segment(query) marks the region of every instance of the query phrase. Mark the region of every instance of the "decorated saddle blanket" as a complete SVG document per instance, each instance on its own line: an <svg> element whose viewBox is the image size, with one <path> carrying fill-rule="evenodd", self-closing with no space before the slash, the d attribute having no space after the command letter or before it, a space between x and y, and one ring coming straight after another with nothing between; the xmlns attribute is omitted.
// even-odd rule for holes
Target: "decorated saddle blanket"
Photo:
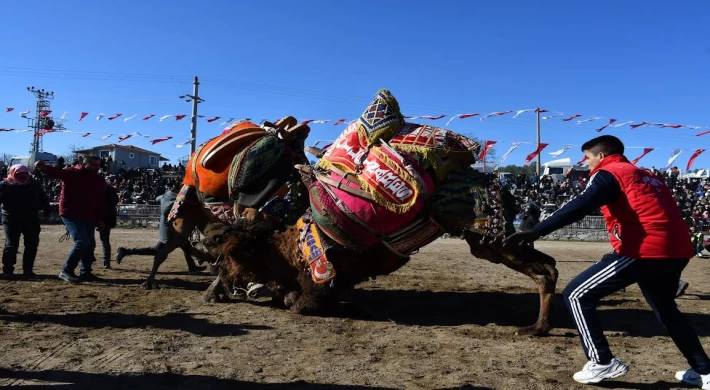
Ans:
<svg viewBox="0 0 710 390"><path fill-rule="evenodd" d="M308 270L314 283L325 283L330 281L336 277L336 271L332 264L328 259L326 254L328 249L332 246L320 231L316 224L312 222L308 213L297 221L297 227L300 231L299 242L299 247L304 265Z"/></svg>
<svg viewBox="0 0 710 390"><path fill-rule="evenodd" d="M437 181L445 180L449 172L473 164L481 146L474 141L462 135L446 129L425 125L405 123L394 137L389 141L390 145L399 151L406 152L426 168L433 168Z"/></svg>

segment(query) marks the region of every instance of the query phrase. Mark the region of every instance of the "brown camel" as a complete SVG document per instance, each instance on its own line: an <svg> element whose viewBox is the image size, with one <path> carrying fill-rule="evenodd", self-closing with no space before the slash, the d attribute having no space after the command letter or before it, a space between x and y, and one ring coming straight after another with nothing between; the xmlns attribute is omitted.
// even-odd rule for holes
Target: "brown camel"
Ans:
<svg viewBox="0 0 710 390"><path fill-rule="evenodd" d="M531 247L503 248L501 239L515 231L513 223L517 209L514 198L508 190L501 189L495 175L480 173L470 168L481 146L467 138L445 129L405 122L395 98L386 90L381 90L357 122L352 122L327 151L317 153L321 159L316 166L301 170L304 184L309 188L310 209L299 221L276 233L269 225L259 221L246 221L229 226L211 225L207 227L203 244L210 254L219 258L219 276L205 294L205 301L217 301L225 298L231 287L240 288L251 283L265 286L262 290L295 313L306 314L322 313L337 302L340 294L368 278L392 273L408 262L412 253L446 233L465 238L474 256L507 266L532 278L538 286L540 297L540 314L534 325L518 330L522 334L544 335L550 330L550 309L558 275L553 258Z"/></svg>

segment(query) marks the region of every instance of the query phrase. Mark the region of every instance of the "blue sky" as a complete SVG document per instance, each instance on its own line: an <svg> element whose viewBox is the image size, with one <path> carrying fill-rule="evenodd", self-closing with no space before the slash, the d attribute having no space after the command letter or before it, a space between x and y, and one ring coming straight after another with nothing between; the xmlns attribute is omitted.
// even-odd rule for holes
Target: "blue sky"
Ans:
<svg viewBox="0 0 710 390"><path fill-rule="evenodd" d="M672 148L687 148L675 164L684 167L693 149L706 147L710 138L693 135L710 129L709 100L710 40L707 33L708 2L698 0L674 4L667 1L607 1L585 2L559 1L299 1L122 1L120 6L108 1L36 1L30 6L16 0L0 3L0 33L3 38L0 61L0 128L26 128L26 122L17 113L35 106L34 96L25 90L29 86L54 90L53 116L69 111L67 128L80 132L124 134L136 131L156 137L174 136L173 141L151 146L146 139L127 143L157 151L174 160L187 154L189 148L177 149L173 144L189 139L189 117L181 121L95 121L96 114L149 115L190 114L190 105L176 97L190 91L193 76L202 79L200 115L275 119L289 114L301 119L356 119L379 88L389 88L398 99L405 115L431 115L514 110L538 107L566 113L628 120L704 126L701 130L644 128L631 130L627 127L603 131L620 137L628 147L655 147L641 165L664 166ZM506 162L520 164L535 147L535 125L533 113L518 117L454 120L449 129L496 141L499 157L513 141L530 142L513 153ZM550 143L542 161L551 159L546 153L593 138L605 120L580 125L555 119L542 122L542 142ZM70 144L89 146L106 143L76 134L49 134L44 141L44 150L65 155ZM0 133L0 152L28 154L31 133ZM344 127L313 125L310 140L333 140ZM210 124L201 119L198 128L198 143L219 134L221 120ZM695 167L710 167L710 151L696 159ZM576 147L563 156L578 160L581 154ZM92 113L83 122L76 121L81 111ZM641 149L628 149L630 159L641 153ZM32 8L41 9L42 18L33 13ZM4 107L16 107L14 112L4 113ZM446 119L430 123L444 126Z"/></svg>

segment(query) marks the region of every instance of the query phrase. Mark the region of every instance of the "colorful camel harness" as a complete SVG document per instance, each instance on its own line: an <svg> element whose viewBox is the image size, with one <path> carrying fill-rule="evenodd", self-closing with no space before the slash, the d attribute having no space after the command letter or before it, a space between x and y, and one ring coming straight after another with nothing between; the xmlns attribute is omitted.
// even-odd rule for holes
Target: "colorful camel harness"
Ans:
<svg viewBox="0 0 710 390"><path fill-rule="evenodd" d="M474 171L470 168L480 148L479 144L468 138L448 130L431 126L405 123L396 100L387 90L381 90L360 118L349 126L327 150L314 168L304 170L304 181L308 184L311 209L297 224L301 232L300 248L304 265L315 283L325 283L334 279L337 272L327 258L328 248L338 244L347 248L361 251L381 243L398 256L407 257L438 238L445 232L457 231L442 214L464 210L460 218L466 219L466 229L477 231L489 237L502 235L504 222L499 189L496 181Z"/></svg>

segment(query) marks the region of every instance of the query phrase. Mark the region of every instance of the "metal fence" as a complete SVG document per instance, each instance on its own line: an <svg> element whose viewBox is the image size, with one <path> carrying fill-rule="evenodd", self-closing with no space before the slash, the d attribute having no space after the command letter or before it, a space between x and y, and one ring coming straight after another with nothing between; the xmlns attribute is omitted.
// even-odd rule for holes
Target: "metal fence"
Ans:
<svg viewBox="0 0 710 390"><path fill-rule="evenodd" d="M160 206L154 205L118 205L118 216L119 222L123 221L124 223L132 225L139 225L143 226L160 220ZM568 226L571 229L575 229L606 230L604 218L600 216L588 216L580 221Z"/></svg>

